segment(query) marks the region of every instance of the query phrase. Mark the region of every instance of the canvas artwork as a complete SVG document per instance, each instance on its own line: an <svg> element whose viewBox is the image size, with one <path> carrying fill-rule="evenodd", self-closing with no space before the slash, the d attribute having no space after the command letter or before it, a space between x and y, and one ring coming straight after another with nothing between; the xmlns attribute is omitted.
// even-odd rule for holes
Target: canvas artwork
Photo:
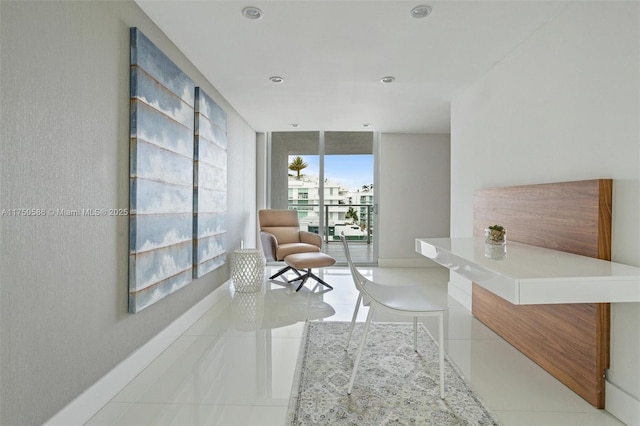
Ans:
<svg viewBox="0 0 640 426"><path fill-rule="evenodd" d="M224 264L226 260L226 237L227 183L227 141L226 114L201 88L196 88L195 97L194 202L194 277L199 278Z"/></svg>
<svg viewBox="0 0 640 426"><path fill-rule="evenodd" d="M194 106L195 86L192 80L184 73L138 29L131 28L131 64L130 209L129 282L129 312L138 312L188 284L192 281L193 269L193 178L194 144Z"/></svg>

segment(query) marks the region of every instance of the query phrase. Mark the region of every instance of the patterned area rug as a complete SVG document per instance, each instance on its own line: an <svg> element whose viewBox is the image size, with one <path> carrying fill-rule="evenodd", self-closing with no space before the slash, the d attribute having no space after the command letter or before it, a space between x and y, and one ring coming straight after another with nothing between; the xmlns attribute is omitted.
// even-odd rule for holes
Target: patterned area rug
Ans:
<svg viewBox="0 0 640 426"><path fill-rule="evenodd" d="M413 349L413 323L372 323L353 388L350 397L346 392L363 327L362 323L357 324L348 351L343 351L349 323L344 322L307 322L295 375L289 407L287 422L292 425L490 425L499 424L473 392L450 361L445 358L445 400L439 398L438 346L424 326L420 325L418 332L418 354Z"/></svg>

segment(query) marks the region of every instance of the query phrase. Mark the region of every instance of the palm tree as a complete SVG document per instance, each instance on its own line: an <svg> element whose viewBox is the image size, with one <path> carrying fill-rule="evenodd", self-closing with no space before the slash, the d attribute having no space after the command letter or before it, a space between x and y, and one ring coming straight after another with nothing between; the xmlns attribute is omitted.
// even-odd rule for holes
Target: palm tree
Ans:
<svg viewBox="0 0 640 426"><path fill-rule="evenodd" d="M345 214L345 219L347 219L351 218L353 220L353 224L354 223L358 222L358 216L357 212L352 208L354 207L349 207L348 211Z"/></svg>
<svg viewBox="0 0 640 426"><path fill-rule="evenodd" d="M307 167L309 165L305 162L304 162L303 158L299 156L296 156L288 166L289 170L296 171L297 173L297 179L300 179L300 171Z"/></svg>

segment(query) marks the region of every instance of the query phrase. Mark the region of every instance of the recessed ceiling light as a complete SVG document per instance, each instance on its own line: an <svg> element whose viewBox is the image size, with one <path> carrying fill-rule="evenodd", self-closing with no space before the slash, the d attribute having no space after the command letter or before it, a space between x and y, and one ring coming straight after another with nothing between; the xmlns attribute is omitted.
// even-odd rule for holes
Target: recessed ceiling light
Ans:
<svg viewBox="0 0 640 426"><path fill-rule="evenodd" d="M395 81L395 77L391 76L386 76L382 78L381 79L380 81L385 84L391 83Z"/></svg>
<svg viewBox="0 0 640 426"><path fill-rule="evenodd" d="M293 128L298 128L299 126L299 124L297 123L292 123L291 126Z"/></svg>
<svg viewBox="0 0 640 426"><path fill-rule="evenodd" d="M279 76L273 76L269 78L270 81L274 83L282 83L284 82L284 78Z"/></svg>
<svg viewBox="0 0 640 426"><path fill-rule="evenodd" d="M419 5L410 10L410 14L412 17L418 19L423 18L431 14L432 10L431 6L425 5Z"/></svg>
<svg viewBox="0 0 640 426"><path fill-rule="evenodd" d="M373 125L369 123L366 123L362 124L362 127L364 128L368 128L372 126Z"/></svg>
<svg viewBox="0 0 640 426"><path fill-rule="evenodd" d="M249 19L256 20L260 19L263 15L263 12L259 8L251 6L249 6L242 9L242 14L245 18Z"/></svg>

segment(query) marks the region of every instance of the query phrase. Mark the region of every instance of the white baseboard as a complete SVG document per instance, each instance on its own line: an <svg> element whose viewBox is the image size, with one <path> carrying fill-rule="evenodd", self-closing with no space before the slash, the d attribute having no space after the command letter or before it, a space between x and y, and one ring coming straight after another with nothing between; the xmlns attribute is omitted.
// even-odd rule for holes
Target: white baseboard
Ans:
<svg viewBox="0 0 640 426"><path fill-rule="evenodd" d="M640 401L636 399L615 385L605 380L605 409L614 416L624 423L630 426L640 425Z"/></svg>
<svg viewBox="0 0 640 426"><path fill-rule="evenodd" d="M229 292L230 281L229 280L195 305L124 360L47 421L44 425L51 426L61 426L82 425L89 421L93 416L171 344Z"/></svg>

